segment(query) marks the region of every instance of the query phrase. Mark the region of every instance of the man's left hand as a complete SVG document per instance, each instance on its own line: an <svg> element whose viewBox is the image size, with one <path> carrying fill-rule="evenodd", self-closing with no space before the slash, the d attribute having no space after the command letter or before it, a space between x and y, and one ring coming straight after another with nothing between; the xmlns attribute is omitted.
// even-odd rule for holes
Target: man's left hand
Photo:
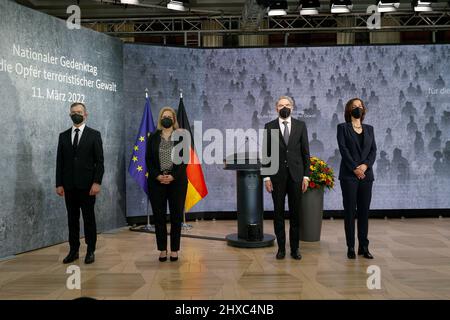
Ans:
<svg viewBox="0 0 450 320"><path fill-rule="evenodd" d="M94 182L90 190L89 195L92 196L96 196L99 192L100 194L101 186L99 184L95 183Z"/></svg>

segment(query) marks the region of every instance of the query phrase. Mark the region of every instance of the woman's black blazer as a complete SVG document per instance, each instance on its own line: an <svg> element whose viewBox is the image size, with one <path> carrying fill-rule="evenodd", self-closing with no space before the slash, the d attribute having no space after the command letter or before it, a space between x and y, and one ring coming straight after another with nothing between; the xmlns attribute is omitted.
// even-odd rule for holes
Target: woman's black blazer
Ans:
<svg viewBox="0 0 450 320"><path fill-rule="evenodd" d="M358 140L357 134L352 127L352 123L342 123L337 125L337 139L339 148L342 158L340 166L339 180L358 180L358 179L353 171L361 164L365 164L369 167L365 173L365 180L370 181L374 180L373 166L375 161L377 148L376 146L373 126L365 124L362 124L364 133L363 142L363 146L362 150Z"/></svg>
<svg viewBox="0 0 450 320"><path fill-rule="evenodd" d="M159 154L159 150L161 139L161 130L156 130L155 132L151 133L147 141L146 156L146 164L148 169L149 175L148 179L149 183L156 181L157 176L162 174L160 167ZM186 171L187 163L183 163L179 164L173 164L172 172L171 173L174 178L174 182L180 183L187 182L187 176ZM175 141L174 146L179 144L183 142L183 138L178 141ZM179 156L183 157L183 151L181 151Z"/></svg>

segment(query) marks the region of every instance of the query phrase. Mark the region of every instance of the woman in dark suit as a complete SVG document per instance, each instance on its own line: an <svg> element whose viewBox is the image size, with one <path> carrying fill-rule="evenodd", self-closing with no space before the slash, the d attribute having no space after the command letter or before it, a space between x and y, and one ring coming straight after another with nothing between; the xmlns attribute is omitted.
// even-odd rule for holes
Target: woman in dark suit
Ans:
<svg viewBox="0 0 450 320"><path fill-rule="evenodd" d="M157 242L157 247L160 252L159 261L163 262L167 260L167 232L166 219L167 201L169 205L171 227L170 232L170 245L171 249L170 260L174 261L178 260L178 252L180 248L181 229L183 212L187 189L186 161L182 159L183 155L182 148L179 153L173 152L178 143L182 143L183 140L175 141L174 136L179 134L182 129L178 129L175 111L169 107L165 107L160 110L158 119L157 130L151 134L147 142L146 157L146 163L148 170L148 183L149 197L153 212ZM177 161L174 156L179 156Z"/></svg>
<svg viewBox="0 0 450 320"><path fill-rule="evenodd" d="M337 126L337 140L342 158L340 166L339 178L342 191L345 220L345 231L348 250L347 255L349 259L355 259L355 218L357 218L358 236L358 255L362 255L368 259L374 259L369 251L368 228L368 216L372 193L372 187L374 179L373 164L374 166L376 155L376 146L373 126L362 124L367 111L362 100L358 98L354 98L347 102L344 113L345 123L342 123Z"/></svg>

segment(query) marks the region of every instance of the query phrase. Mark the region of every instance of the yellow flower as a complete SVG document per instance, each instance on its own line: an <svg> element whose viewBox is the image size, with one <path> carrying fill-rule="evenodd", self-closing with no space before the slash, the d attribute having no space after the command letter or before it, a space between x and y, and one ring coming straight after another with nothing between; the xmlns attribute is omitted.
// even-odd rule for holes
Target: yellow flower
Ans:
<svg viewBox="0 0 450 320"><path fill-rule="evenodd" d="M314 167L311 165L310 166L310 170L313 171L314 171Z"/></svg>

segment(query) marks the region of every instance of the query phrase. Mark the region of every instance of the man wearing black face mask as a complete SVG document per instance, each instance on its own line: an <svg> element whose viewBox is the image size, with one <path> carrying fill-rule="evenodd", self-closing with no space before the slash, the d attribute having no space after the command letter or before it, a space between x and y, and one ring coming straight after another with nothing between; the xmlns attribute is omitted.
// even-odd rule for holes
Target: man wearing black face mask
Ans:
<svg viewBox="0 0 450 320"><path fill-rule="evenodd" d="M300 236L299 233L299 224L302 193L306 192L309 183L310 167L310 163L309 144L306 124L302 121L292 118L291 114L294 104L292 98L285 96L281 96L276 103L276 110L279 116L278 118L266 124L265 129L267 133L267 138L263 143L267 151L267 155L270 159L273 152L279 152L279 165L278 170L274 175L263 176L266 190L271 193L274 204L274 228L276 235L279 249L276 258L282 260L285 256L285 248L286 242L284 216L285 200L287 194L288 197L290 225L289 232L289 237L291 253L291 257L297 260L301 259L299 247ZM271 150L270 130L278 130L280 134L278 150ZM269 166L268 163L263 166Z"/></svg>
<svg viewBox="0 0 450 320"><path fill-rule="evenodd" d="M68 255L62 262L66 264L78 260L80 243L79 238L79 229L80 209L81 209L84 223L85 239L87 246L87 252L84 263L89 264L95 261L95 251L97 236L94 207L96 196L100 191L100 187L104 171L104 163L102 141L100 132L86 126L87 113L85 105L81 103L73 103L70 108L70 116L73 123L73 127L61 133L59 137L56 168L56 193L60 196L64 196L68 215L69 239L70 250Z"/></svg>

